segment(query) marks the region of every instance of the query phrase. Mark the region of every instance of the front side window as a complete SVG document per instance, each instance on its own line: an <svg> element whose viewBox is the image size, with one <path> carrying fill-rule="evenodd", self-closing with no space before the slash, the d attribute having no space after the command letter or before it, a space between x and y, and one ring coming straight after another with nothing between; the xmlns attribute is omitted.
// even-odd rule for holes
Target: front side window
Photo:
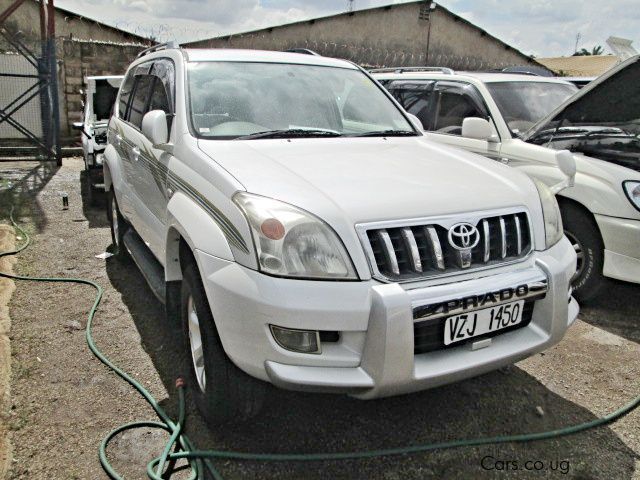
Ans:
<svg viewBox="0 0 640 480"><path fill-rule="evenodd" d="M415 81L396 80L387 83L385 86L405 110L419 118L425 130L431 130L433 121L432 117L433 109L433 93L434 81Z"/></svg>
<svg viewBox="0 0 640 480"><path fill-rule="evenodd" d="M470 117L477 117L489 119L487 111L483 104L480 94L475 87L469 84L457 82L438 82L435 92L434 106L435 111L433 127L430 129L438 133L443 133L453 135L462 135L462 124L464 119Z"/></svg>
<svg viewBox="0 0 640 480"><path fill-rule="evenodd" d="M486 85L510 130L517 136L528 130L577 91L577 86L561 83L527 81L509 82L491 82Z"/></svg>
<svg viewBox="0 0 640 480"><path fill-rule="evenodd" d="M373 81L359 70L344 68L289 64L234 62L192 62L188 68L189 101L192 126L198 136L213 139L232 139L269 132L307 132L319 136L324 133L332 136L373 135L393 132L397 134L416 135L414 129L398 108Z"/></svg>
<svg viewBox="0 0 640 480"><path fill-rule="evenodd" d="M154 77L147 75L138 75L134 92L129 111L129 122L138 128L141 128L142 119L147 110L147 102Z"/></svg>

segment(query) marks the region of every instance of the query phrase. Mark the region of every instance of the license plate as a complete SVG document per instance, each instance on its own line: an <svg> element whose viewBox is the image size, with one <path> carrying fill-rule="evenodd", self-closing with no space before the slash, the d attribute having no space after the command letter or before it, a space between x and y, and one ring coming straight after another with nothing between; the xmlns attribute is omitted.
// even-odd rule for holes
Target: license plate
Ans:
<svg viewBox="0 0 640 480"><path fill-rule="evenodd" d="M444 344L447 345L510 327L521 323L524 301L520 301L501 305L490 308L479 310L446 318L445 324Z"/></svg>

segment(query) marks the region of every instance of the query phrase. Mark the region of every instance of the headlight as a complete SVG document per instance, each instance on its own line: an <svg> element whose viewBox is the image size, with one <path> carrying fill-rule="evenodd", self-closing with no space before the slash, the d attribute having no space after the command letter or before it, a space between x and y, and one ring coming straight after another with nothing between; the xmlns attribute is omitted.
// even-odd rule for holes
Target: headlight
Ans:
<svg viewBox="0 0 640 480"><path fill-rule="evenodd" d="M99 153L95 154L95 164L98 165L102 165L104 161L104 154L102 153Z"/></svg>
<svg viewBox="0 0 640 480"><path fill-rule="evenodd" d="M563 236L563 228L561 216L558 204L554 195L551 191L548 186L536 179L533 179L540 197L545 228L545 232L546 248L549 248L557 243Z"/></svg>
<svg viewBox="0 0 640 480"><path fill-rule="evenodd" d="M347 251L337 235L326 223L309 213L286 203L257 195L241 192L234 195L234 200L244 213L250 226L258 259L260 270L269 274L286 277L324 279L358 279Z"/></svg>
<svg viewBox="0 0 640 480"><path fill-rule="evenodd" d="M628 198L635 207L636 209L640 210L640 181L623 181L623 187Z"/></svg>

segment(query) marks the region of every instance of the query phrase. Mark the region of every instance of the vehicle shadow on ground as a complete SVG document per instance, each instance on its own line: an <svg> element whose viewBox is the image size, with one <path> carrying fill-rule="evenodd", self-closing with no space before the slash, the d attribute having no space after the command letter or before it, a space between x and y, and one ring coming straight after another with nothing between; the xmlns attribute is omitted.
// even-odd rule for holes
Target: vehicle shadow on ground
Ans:
<svg viewBox="0 0 640 480"><path fill-rule="evenodd" d="M640 285L607 279L605 293L601 294L598 298L586 305L581 305L580 319L594 326L637 343L640 343Z"/></svg>
<svg viewBox="0 0 640 480"><path fill-rule="evenodd" d="M27 161L23 162L0 162L0 218L8 219L12 207L14 219L20 224L33 222L36 232L41 232L46 226L46 216L39 202L34 201L37 194L41 192L60 168L55 162L48 161L44 162Z"/></svg>
<svg viewBox="0 0 640 480"><path fill-rule="evenodd" d="M83 170L80 173L80 190L82 201L82 209L85 217L88 221L89 228L99 228L110 227L106 217L106 195L103 190L91 192L90 194L87 180L88 172L89 171Z"/></svg>
<svg viewBox="0 0 640 480"><path fill-rule="evenodd" d="M545 431L595 419L590 411L555 394L523 370L514 366L473 379L421 393L371 401L362 401L343 396L287 392L272 388L262 414L255 421L212 429L207 427L190 401L186 430L199 449L233 450L247 452L339 452L382 449L471 438ZM586 479L605 478L628 479L633 478L635 455L608 426L576 435L525 444L505 444L354 461L262 464L255 462L220 461L216 463L226 478L324 479L329 478L369 479L482 478L566 478ZM135 266L108 261L107 272L113 286L120 292L140 335L143 347L150 357L170 396L160 403L172 415L176 414L175 377L186 374L188 354L175 325L166 324L162 306L156 301ZM505 472L496 467L496 461L518 461L519 471ZM524 466L527 461L544 461L545 471L527 471ZM559 471L560 461L568 461L568 472Z"/></svg>

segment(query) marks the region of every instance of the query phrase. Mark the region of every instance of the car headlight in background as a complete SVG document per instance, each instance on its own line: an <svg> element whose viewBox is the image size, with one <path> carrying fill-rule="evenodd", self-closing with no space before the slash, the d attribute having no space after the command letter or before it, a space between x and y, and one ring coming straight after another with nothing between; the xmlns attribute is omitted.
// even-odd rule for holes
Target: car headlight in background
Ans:
<svg viewBox="0 0 640 480"><path fill-rule="evenodd" d="M95 154L95 164L98 165L102 165L104 161L104 154L102 153L99 153Z"/></svg>
<svg viewBox="0 0 640 480"><path fill-rule="evenodd" d="M286 277L318 279L357 279L357 275L345 247L330 226L310 213L286 203L269 198L239 191L234 197L234 202L241 208L249 223L254 241L260 270L269 274Z"/></svg>
<svg viewBox="0 0 640 480"><path fill-rule="evenodd" d="M623 184L623 188L628 198L636 209L640 210L640 181L624 181Z"/></svg>
<svg viewBox="0 0 640 480"><path fill-rule="evenodd" d="M542 207L545 229L545 238L546 248L549 248L557 243L563 237L563 226L559 207L555 196L547 185L536 179L532 179L538 191Z"/></svg>

